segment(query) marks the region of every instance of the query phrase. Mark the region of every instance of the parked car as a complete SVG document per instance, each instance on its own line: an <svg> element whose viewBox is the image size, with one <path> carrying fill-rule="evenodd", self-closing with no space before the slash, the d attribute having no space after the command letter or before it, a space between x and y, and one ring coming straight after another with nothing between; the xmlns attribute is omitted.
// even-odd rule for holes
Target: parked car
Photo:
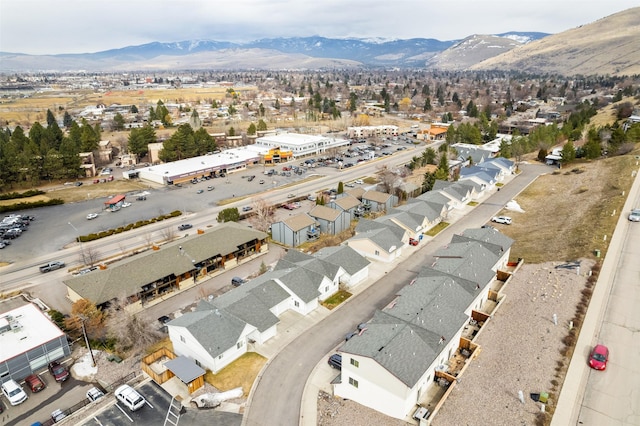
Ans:
<svg viewBox="0 0 640 426"><path fill-rule="evenodd" d="M178 230L182 231L185 230L192 228L192 225L187 223L186 223L178 226Z"/></svg>
<svg viewBox="0 0 640 426"><path fill-rule="evenodd" d="M67 369L61 364L57 361L53 361L48 364L48 369L50 373L54 378L57 382L61 382L66 381L69 377L69 373Z"/></svg>
<svg viewBox="0 0 640 426"><path fill-rule="evenodd" d="M409 245L413 246L417 246L419 242L419 240L412 238L410 238L409 241Z"/></svg>
<svg viewBox="0 0 640 426"><path fill-rule="evenodd" d="M45 273L65 267L65 263L61 261L53 261L55 262L50 262L46 264L39 267L40 272Z"/></svg>
<svg viewBox="0 0 640 426"><path fill-rule="evenodd" d="M133 388L126 384L119 387L115 390L114 394L118 401L125 405L130 411L137 411L145 405L146 401L144 397Z"/></svg>
<svg viewBox="0 0 640 426"><path fill-rule="evenodd" d="M9 402L13 406L18 405L25 401L28 397L26 393L18 383L15 380L11 379L1 384L2 391L5 396Z"/></svg>
<svg viewBox="0 0 640 426"><path fill-rule="evenodd" d="M83 184L83 182L76 182L75 181L74 186L82 186Z"/></svg>
<svg viewBox="0 0 640 426"><path fill-rule="evenodd" d="M31 391L31 392L36 393L44 389L45 385L38 375L35 374L31 374L25 378L25 382Z"/></svg>
<svg viewBox="0 0 640 426"><path fill-rule="evenodd" d="M238 276L232 278L231 283L234 287L237 287L245 283L245 280L240 277L236 277Z"/></svg>
<svg viewBox="0 0 640 426"><path fill-rule="evenodd" d="M259 184L264 184L265 182L265 181L261 179L259 182Z"/></svg>
<svg viewBox="0 0 640 426"><path fill-rule="evenodd" d="M353 182L356 184L362 185L364 183L362 179L358 179Z"/></svg>
<svg viewBox="0 0 640 426"><path fill-rule="evenodd" d="M87 399L88 399L93 402L100 398L104 396L104 394L101 390L96 387L93 387L87 391L86 394Z"/></svg>
<svg viewBox="0 0 640 426"><path fill-rule="evenodd" d="M596 370L605 370L608 360L609 355L609 351L607 347L601 344L597 344L593 349L590 354L589 359L589 363L590 367Z"/></svg>
<svg viewBox="0 0 640 426"><path fill-rule="evenodd" d="M512 219L510 217L506 216L499 216L491 218L491 221L496 223L509 225L512 223Z"/></svg>
<svg viewBox="0 0 640 426"><path fill-rule="evenodd" d="M253 210L253 208L249 206L246 206L242 208L243 213L244 212L247 212Z"/></svg>
<svg viewBox="0 0 640 426"><path fill-rule="evenodd" d="M169 316L165 315L164 315L160 317L159 316L158 321L163 325L171 321L171 318Z"/></svg>
<svg viewBox="0 0 640 426"><path fill-rule="evenodd" d="M635 209L631 211L628 217L628 220L634 222L640 222L640 209Z"/></svg>
<svg viewBox="0 0 640 426"><path fill-rule="evenodd" d="M210 191L214 190L214 187L213 186L209 186L208 185L207 190Z"/></svg>
<svg viewBox="0 0 640 426"><path fill-rule="evenodd" d="M130 202L124 202L121 207L124 208L126 208L132 205Z"/></svg>
<svg viewBox="0 0 640 426"><path fill-rule="evenodd" d="M90 213L85 217L89 220L92 220L98 217L98 214L96 213Z"/></svg>
<svg viewBox="0 0 640 426"><path fill-rule="evenodd" d="M328 364L333 368L339 370L341 370L341 361L342 363L341 355L336 353L336 354L331 355L328 360Z"/></svg>
<svg viewBox="0 0 640 426"><path fill-rule="evenodd" d="M142 195L140 195L136 197L137 202L138 201L142 201L146 200L146 196Z"/></svg>
<svg viewBox="0 0 640 426"><path fill-rule="evenodd" d="M202 189L198 189L196 193L199 194L201 194L205 191Z"/></svg>
<svg viewBox="0 0 640 426"><path fill-rule="evenodd" d="M66 414L60 409L55 409L51 414L51 418L54 423L57 423L65 418L66 418Z"/></svg>

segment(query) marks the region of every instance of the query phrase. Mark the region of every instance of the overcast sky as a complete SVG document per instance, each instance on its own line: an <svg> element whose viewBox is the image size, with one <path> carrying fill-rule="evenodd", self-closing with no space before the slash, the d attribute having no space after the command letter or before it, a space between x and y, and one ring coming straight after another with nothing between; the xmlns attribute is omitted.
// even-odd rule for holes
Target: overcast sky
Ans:
<svg viewBox="0 0 640 426"><path fill-rule="evenodd" d="M86 53L143 44L155 41L166 42L193 40L208 40L245 42L263 38L311 36L317 35L332 38L372 38L389 39L432 38L444 41L464 38L473 34L494 34L512 31L531 31L558 33L640 5L637 0L424 0L148 0L0 0L0 51L33 54Z"/></svg>

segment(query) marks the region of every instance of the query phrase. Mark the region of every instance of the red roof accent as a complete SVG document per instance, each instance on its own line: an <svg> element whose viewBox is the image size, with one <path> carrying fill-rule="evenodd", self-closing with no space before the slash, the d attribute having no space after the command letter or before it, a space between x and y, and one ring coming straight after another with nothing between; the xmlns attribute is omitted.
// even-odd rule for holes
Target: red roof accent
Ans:
<svg viewBox="0 0 640 426"><path fill-rule="evenodd" d="M124 200L125 199L125 195L117 195L112 198L104 203L106 205L113 205L118 203L119 202Z"/></svg>

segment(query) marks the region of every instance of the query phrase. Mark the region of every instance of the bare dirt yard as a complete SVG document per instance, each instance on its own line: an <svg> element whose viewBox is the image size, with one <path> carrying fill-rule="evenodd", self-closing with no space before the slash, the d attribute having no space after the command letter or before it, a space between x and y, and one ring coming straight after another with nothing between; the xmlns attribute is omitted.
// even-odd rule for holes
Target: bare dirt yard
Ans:
<svg viewBox="0 0 640 426"><path fill-rule="evenodd" d="M477 358L473 360L433 421L434 426L517 425L548 424L572 351L573 342L581 322L575 321L573 332L569 332L569 322L584 313L594 278L586 277L592 266L597 273L599 259L595 254L596 249L605 254L618 217L633 179L632 171L637 169L637 150L629 155L573 165L541 177L515 199L523 212L505 210L501 213L513 217L512 226L501 226L500 231L515 239L511 257L524 259L525 264L520 268L504 291L506 297L495 314L476 339L481 348ZM405 425L403 421L389 418L351 401L345 401L320 393L318 400L318 424L324 426L384 424L389 425ZM548 414L541 415L540 403L533 400L529 393L549 392L549 400L545 408ZM569 261L580 259L580 268L555 268ZM519 401L519 391L523 392L524 404ZM554 325L554 313L558 321Z"/></svg>

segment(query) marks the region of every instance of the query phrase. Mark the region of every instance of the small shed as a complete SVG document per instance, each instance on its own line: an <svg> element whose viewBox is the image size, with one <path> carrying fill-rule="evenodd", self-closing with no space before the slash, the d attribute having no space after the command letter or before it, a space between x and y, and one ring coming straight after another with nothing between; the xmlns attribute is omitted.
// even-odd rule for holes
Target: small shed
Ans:
<svg viewBox="0 0 640 426"><path fill-rule="evenodd" d="M165 363L165 367L183 382L188 387L189 393L192 393L204 385L204 376L206 372L193 361L185 356L180 356Z"/></svg>

